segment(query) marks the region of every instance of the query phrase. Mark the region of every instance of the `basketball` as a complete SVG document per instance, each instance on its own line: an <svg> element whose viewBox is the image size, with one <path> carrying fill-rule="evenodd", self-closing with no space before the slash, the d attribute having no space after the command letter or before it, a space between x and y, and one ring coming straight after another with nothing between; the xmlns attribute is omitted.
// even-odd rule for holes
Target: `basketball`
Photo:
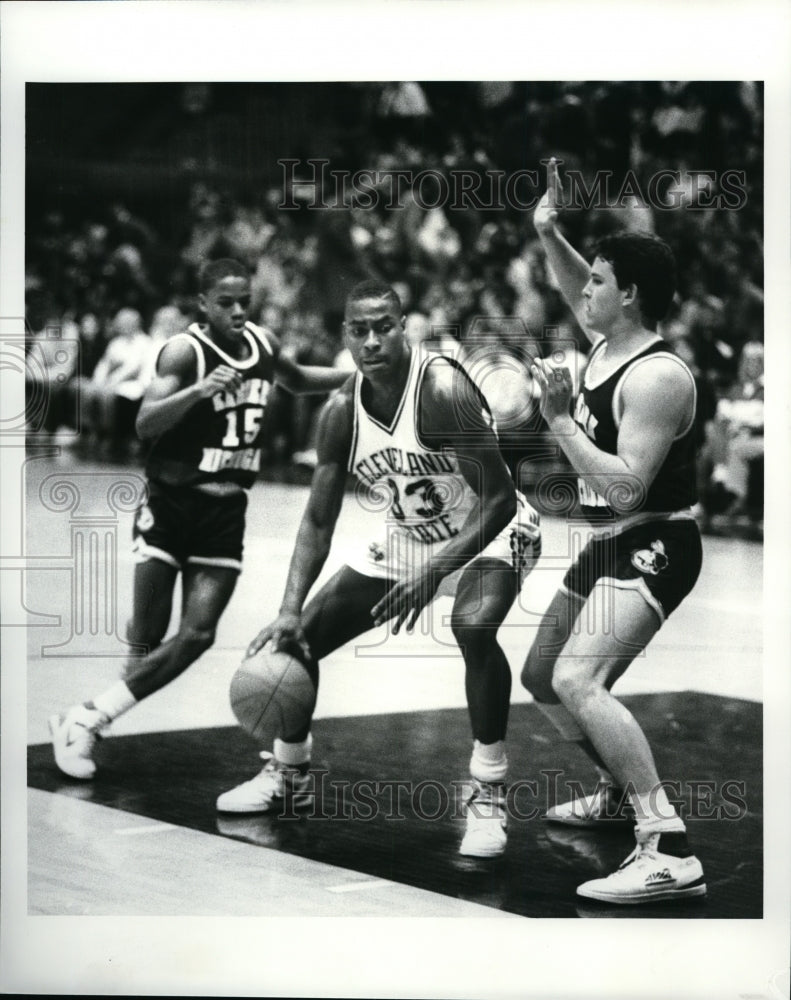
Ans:
<svg viewBox="0 0 791 1000"><path fill-rule="evenodd" d="M315 706L317 693L304 665L291 651L273 651L272 644L268 643L253 656L244 660L234 674L230 687L230 700L232 709L241 727L252 736L267 745L276 737L293 734L308 724Z"/></svg>

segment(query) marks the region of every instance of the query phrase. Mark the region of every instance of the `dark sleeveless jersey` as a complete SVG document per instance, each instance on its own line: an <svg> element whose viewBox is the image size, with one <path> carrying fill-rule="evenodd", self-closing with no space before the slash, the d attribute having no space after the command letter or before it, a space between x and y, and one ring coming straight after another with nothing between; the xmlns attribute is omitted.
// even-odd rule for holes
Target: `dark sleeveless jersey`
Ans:
<svg viewBox="0 0 791 1000"><path fill-rule="evenodd" d="M150 479L172 486L185 486L209 482L235 483L246 488L253 484L261 465L261 438L264 413L274 378L274 353L265 330L247 322L244 336L250 350L250 356L243 360L233 359L211 340L206 326L194 324L176 337L188 340L195 350L198 382L223 363L234 368L242 375L242 384L236 392L220 391L208 399L201 400L188 410L178 424L166 431L152 442L146 464L146 473Z"/></svg>
<svg viewBox="0 0 791 1000"><path fill-rule="evenodd" d="M606 342L602 340L592 351L581 389L575 404L574 420L599 449L609 454L617 454L617 443L622 407L621 395L625 379L637 366L651 362L654 357L671 358L687 373L694 390L694 379L683 361L675 355L665 341L658 339L626 362L602 382L594 384L590 377L590 363ZM675 438L666 457L653 482L646 492L644 485L627 479L621 484L613 482L614 496L625 498L634 488L644 495L643 502L628 515L652 512L673 513L689 507L697 501L694 432L695 406L688 423ZM580 477L578 481L579 501L584 515L593 523L607 523L624 516L615 513L605 498L599 495Z"/></svg>

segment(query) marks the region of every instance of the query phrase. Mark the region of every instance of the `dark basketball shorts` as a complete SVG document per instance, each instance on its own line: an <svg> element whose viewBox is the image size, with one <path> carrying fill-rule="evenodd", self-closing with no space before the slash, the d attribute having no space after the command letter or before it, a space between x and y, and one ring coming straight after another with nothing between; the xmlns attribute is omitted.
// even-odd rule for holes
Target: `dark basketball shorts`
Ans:
<svg viewBox="0 0 791 1000"><path fill-rule="evenodd" d="M244 491L226 496L215 496L187 487L176 487L150 482L148 500L136 510L133 527L133 551L138 562L156 558L180 569L187 564L215 566L241 571L247 495Z"/></svg>
<svg viewBox="0 0 791 1000"><path fill-rule="evenodd" d="M661 623L673 612L694 587L700 572L702 561L701 538L697 523L692 519L654 521L637 525L619 534L595 538L589 542L564 577L563 588L569 594L587 599L597 582L607 583L617 588L637 590L657 613Z"/></svg>

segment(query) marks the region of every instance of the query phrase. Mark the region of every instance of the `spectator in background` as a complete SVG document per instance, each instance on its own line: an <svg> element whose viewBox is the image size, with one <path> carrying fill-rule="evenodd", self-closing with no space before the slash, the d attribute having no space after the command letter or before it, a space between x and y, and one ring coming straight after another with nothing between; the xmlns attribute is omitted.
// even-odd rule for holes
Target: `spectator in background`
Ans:
<svg viewBox="0 0 791 1000"><path fill-rule="evenodd" d="M146 386L154 376L157 358L161 349L168 340L175 335L186 330L190 320L185 317L176 305L166 305L157 310L152 320L149 333L150 345L148 352L149 364L149 372L142 377Z"/></svg>
<svg viewBox="0 0 791 1000"><path fill-rule="evenodd" d="M563 304L553 276L548 271L545 252L538 241L530 241L524 247L520 255L510 260L507 269L507 281L515 293L514 315L522 320L531 336L540 338L545 327L558 321L560 316L567 315L568 311Z"/></svg>
<svg viewBox="0 0 791 1000"><path fill-rule="evenodd" d="M79 369L76 375L90 378L105 350L106 344L101 324L95 313L88 312L83 314L79 322L79 340L80 346Z"/></svg>
<svg viewBox="0 0 791 1000"><path fill-rule="evenodd" d="M82 405L83 426L87 433L86 445L97 443L101 449L115 457L122 456L132 436L136 415L152 370L152 340L143 329L140 313L133 309L122 308L115 317L112 326L114 334L90 379L83 382Z"/></svg>
<svg viewBox="0 0 791 1000"><path fill-rule="evenodd" d="M190 194L189 211L190 218L187 242L181 253L182 259L194 273L205 259L210 259L217 248L223 234L224 214L221 196L219 192L200 182L194 185Z"/></svg>
<svg viewBox="0 0 791 1000"><path fill-rule="evenodd" d="M716 412L707 429L706 460L711 472L704 495L704 507L711 527L727 526L728 520L742 526L762 520L763 495L764 419L764 345L756 341L747 341L741 352L736 380L717 403Z"/></svg>
<svg viewBox="0 0 791 1000"><path fill-rule="evenodd" d="M406 141L418 141L423 138L432 114L425 92L419 83L411 81L400 81L381 84L381 90L376 108L376 117L373 123L378 139L388 145L399 139Z"/></svg>
<svg viewBox="0 0 791 1000"><path fill-rule="evenodd" d="M711 379L698 363L694 342L687 335L676 338L666 337L672 342L674 351L688 367L695 381L697 394L697 399L695 423L695 437L696 447L702 448L706 438L706 425L714 417L717 405L717 399L714 385Z"/></svg>
<svg viewBox="0 0 791 1000"><path fill-rule="evenodd" d="M69 384L69 415L74 428L79 435L75 442L84 446L88 445L89 432L84 423L85 417L85 406L84 401L94 372L106 349L106 341L101 323L94 313L86 312L79 321L79 343L78 362Z"/></svg>
<svg viewBox="0 0 791 1000"><path fill-rule="evenodd" d="M445 273L458 258L462 249L461 241L457 232L452 228L444 211L438 207L427 211L417 236L417 244L438 272Z"/></svg>
<svg viewBox="0 0 791 1000"><path fill-rule="evenodd" d="M63 424L74 422L69 413L69 385L77 369L79 331L77 326L72 320L63 318L54 311L33 335L28 344L25 362L25 400L27 433L38 435L40 441L54 434Z"/></svg>
<svg viewBox="0 0 791 1000"><path fill-rule="evenodd" d="M146 312L154 305L157 295L157 291L149 276L142 252L138 247L130 243L122 243L113 250L108 259L104 271L109 287L112 302L127 305Z"/></svg>
<svg viewBox="0 0 791 1000"><path fill-rule="evenodd" d="M277 231L276 226L267 219L263 210L256 206L239 205L234 209L230 222L224 231L224 239L234 258L243 261L250 271L254 271L259 257L263 254Z"/></svg>
<svg viewBox="0 0 791 1000"><path fill-rule="evenodd" d="M255 313L271 305L285 313L297 311L301 304L300 300L306 284L305 274L299 265L295 248L287 244L277 243L272 245L268 251L259 257L251 280L252 308Z"/></svg>
<svg viewBox="0 0 791 1000"><path fill-rule="evenodd" d="M331 337L323 325L322 318L315 312L306 312L294 317L294 321L290 324L289 337L283 340L283 352L292 358L297 364L327 367L341 367L334 365L340 344ZM327 396L308 397L291 397L290 435L293 462L312 468L316 463L316 425L318 414Z"/></svg>

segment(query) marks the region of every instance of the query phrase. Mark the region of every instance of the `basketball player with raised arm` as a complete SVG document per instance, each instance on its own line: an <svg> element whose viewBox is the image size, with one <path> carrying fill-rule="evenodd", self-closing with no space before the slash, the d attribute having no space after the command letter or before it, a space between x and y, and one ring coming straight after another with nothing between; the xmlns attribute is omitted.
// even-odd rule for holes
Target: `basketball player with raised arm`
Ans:
<svg viewBox="0 0 791 1000"><path fill-rule="evenodd" d="M273 333L248 321L250 282L246 269L235 260L225 259L207 263L201 271L199 305L206 318L166 341L158 356L155 375L145 393L137 420L138 435L151 443L146 464L148 497L135 516L133 531L136 560L132 617L127 630L128 642L146 651L146 656L129 656L121 679L96 697L49 719L56 763L63 772L77 779L92 779L97 768L93 757L98 735L114 719L178 676L214 643L216 626L235 588L241 569L247 493L261 467L262 423L270 390L275 380L294 393L325 393L340 386L347 376L332 369L298 366L282 355ZM174 587L179 572L182 578L182 614L177 634L162 643L171 616Z"/></svg>
<svg viewBox="0 0 791 1000"><path fill-rule="evenodd" d="M375 626L391 620L392 633L411 632L420 613L437 594L454 594L451 626L465 663L465 684L473 738L470 772L473 781L460 853L476 857L496 857L506 850L505 785L507 762L505 742L512 674L496 635L541 547L538 516L518 493L501 456L488 405L465 371L447 358L408 346L400 300L389 285L373 280L354 287L346 302L344 336L358 370L322 410L318 438L318 464L294 549L279 616L252 641L246 655L252 656L271 640L276 648L300 644L315 686L322 658ZM281 733L258 776L219 796L217 807L222 812L279 812L288 800L294 809L312 803L310 719L299 732ZM377 508L376 538L343 566L302 609L328 555L349 471L357 478L357 500L366 508Z"/></svg>
<svg viewBox="0 0 791 1000"><path fill-rule="evenodd" d="M632 715L609 691L693 587L700 573L702 554L700 534L690 508L696 502L694 441L695 383L690 371L656 332L671 303L675 287L675 262L669 246L650 233L624 232L600 240L590 266L569 244L556 225L563 194L556 162L550 161L549 188L536 209L534 223L562 292L592 345L581 389L573 401L570 372L537 359L531 370L541 389L543 416L578 476L579 502L594 536L569 571L546 613L523 668L522 682L563 737L586 749L602 777L595 795L550 809L547 819L589 827L618 818L636 819L636 849L613 875L581 884L578 895L614 903L638 903L706 895L702 866L688 846L685 825L665 795L646 736ZM574 629L576 621L593 621L594 588L611 609L612 627L606 630Z"/></svg>

